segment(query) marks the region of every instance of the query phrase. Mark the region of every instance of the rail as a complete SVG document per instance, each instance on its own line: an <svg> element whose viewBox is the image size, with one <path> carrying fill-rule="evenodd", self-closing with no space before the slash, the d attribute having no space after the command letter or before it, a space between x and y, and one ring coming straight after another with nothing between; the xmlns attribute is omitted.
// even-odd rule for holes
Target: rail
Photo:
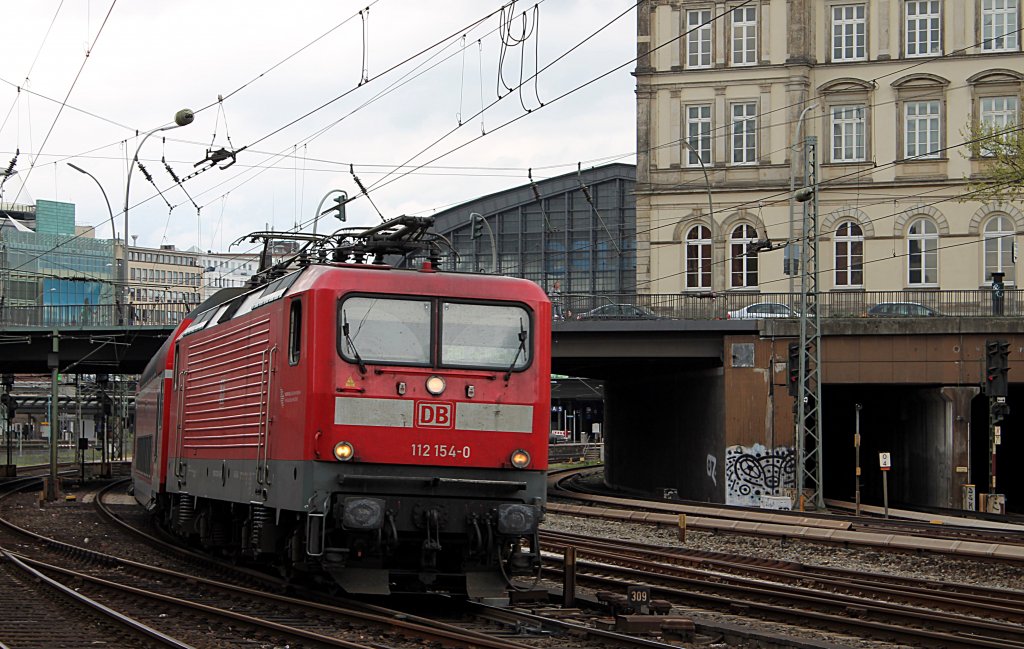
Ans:
<svg viewBox="0 0 1024 649"><path fill-rule="evenodd" d="M556 320L623 319L651 319L712 320L800 317L801 293L713 292L687 292L671 294L598 294L564 293L551 296ZM1000 297L989 289L967 290L922 290L892 291L831 291L820 293L816 299L821 318L853 318L882 316L937 317L1024 317L1024 289L1006 289ZM615 306L638 307L640 311L623 309L617 314ZM754 305L771 305L757 309L744 311Z"/></svg>
<svg viewBox="0 0 1024 649"><path fill-rule="evenodd" d="M649 319L710 320L799 317L802 295L798 293L713 292L686 292L670 294L559 293L551 296L556 320L597 319L622 320ZM840 318L886 316L951 317L993 317L1018 318L1024 316L1024 289L1005 289L1001 297L989 289L965 290L921 290L892 291L829 291L818 294L817 303L822 318ZM176 302L132 303L126 307L110 304L33 305L25 306L0 304L0 330L51 327L61 328L166 327L177 325L195 305ZM754 305L770 305L771 313L743 311ZM636 306L639 310L622 309Z"/></svg>
<svg viewBox="0 0 1024 649"><path fill-rule="evenodd" d="M165 327L177 325L186 314L197 305L178 302L155 302L151 303L132 303L127 306L108 304L73 304L51 305L0 305L0 329L55 327L60 329L127 327Z"/></svg>

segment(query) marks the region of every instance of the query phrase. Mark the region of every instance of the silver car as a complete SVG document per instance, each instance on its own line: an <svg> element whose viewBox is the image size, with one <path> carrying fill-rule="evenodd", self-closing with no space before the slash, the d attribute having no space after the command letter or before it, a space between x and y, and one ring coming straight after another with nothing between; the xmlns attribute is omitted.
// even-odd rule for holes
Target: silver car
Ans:
<svg viewBox="0 0 1024 649"><path fill-rule="evenodd" d="M794 318L798 316L791 308L784 304L769 302L752 304L740 309L727 312L727 319L754 319L777 318Z"/></svg>

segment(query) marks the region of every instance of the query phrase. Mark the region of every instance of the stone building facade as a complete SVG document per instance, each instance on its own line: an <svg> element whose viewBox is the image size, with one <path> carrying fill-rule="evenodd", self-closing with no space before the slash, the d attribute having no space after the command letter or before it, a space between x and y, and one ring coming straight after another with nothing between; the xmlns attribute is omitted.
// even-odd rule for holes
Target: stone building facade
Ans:
<svg viewBox="0 0 1024 649"><path fill-rule="evenodd" d="M644 0L638 10L637 116L638 136L636 200L638 290L659 293L715 292L784 293L800 290L798 263L805 204L793 202L791 188L803 186L805 138L815 137L818 163L819 290L844 292L978 289L990 286L992 272L1003 272L1008 286L1022 282L1015 254L1024 225L1024 205L973 200L967 189L970 180L985 176L985 150L969 143L971 126L980 122L1013 129L1020 124L1024 67L1021 49L1021 0Z"/></svg>

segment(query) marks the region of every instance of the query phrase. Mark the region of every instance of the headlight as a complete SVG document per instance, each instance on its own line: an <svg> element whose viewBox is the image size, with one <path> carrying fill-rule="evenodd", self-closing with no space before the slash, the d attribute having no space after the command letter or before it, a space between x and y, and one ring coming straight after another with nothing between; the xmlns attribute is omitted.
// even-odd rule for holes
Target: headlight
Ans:
<svg viewBox="0 0 1024 649"><path fill-rule="evenodd" d="M352 459L354 455L354 447L348 442L343 441L335 444L333 451L334 457L339 461L348 461Z"/></svg>
<svg viewBox="0 0 1024 649"><path fill-rule="evenodd" d="M381 528L384 520L385 503L382 499L358 497L349 497L344 499L344 510L342 520L343 528L350 530L372 530Z"/></svg>
<svg viewBox="0 0 1024 649"><path fill-rule="evenodd" d="M524 450L517 450L512 453L510 459L513 467L521 469L526 467L530 464L531 458L528 452Z"/></svg>
<svg viewBox="0 0 1024 649"><path fill-rule="evenodd" d="M498 530L500 534L524 534L531 533L536 530L538 523L538 508L532 505L518 504L503 504L498 507Z"/></svg>
<svg viewBox="0 0 1024 649"><path fill-rule="evenodd" d="M431 395L438 396L444 392L446 385L445 381L442 377L434 375L428 378L425 385L426 389Z"/></svg>

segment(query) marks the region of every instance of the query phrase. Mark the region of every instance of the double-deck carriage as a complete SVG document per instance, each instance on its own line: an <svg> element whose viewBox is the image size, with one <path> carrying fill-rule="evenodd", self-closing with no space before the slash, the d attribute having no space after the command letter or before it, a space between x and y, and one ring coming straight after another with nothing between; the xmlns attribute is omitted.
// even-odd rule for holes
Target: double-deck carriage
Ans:
<svg viewBox="0 0 1024 649"><path fill-rule="evenodd" d="M537 527L543 513L549 408L551 306L542 290L531 282L507 277L441 272L428 259L412 271L381 264L351 263L353 255L379 258L422 243L429 220L402 219L365 233L315 237L288 263L267 272L268 281L251 288L220 293L191 314L148 367L139 390L134 475L136 499L154 510L166 527L210 549L278 564L284 570L329 575L349 592L377 593L440 590L480 596L504 591L507 575L529 573L539 567Z"/></svg>

